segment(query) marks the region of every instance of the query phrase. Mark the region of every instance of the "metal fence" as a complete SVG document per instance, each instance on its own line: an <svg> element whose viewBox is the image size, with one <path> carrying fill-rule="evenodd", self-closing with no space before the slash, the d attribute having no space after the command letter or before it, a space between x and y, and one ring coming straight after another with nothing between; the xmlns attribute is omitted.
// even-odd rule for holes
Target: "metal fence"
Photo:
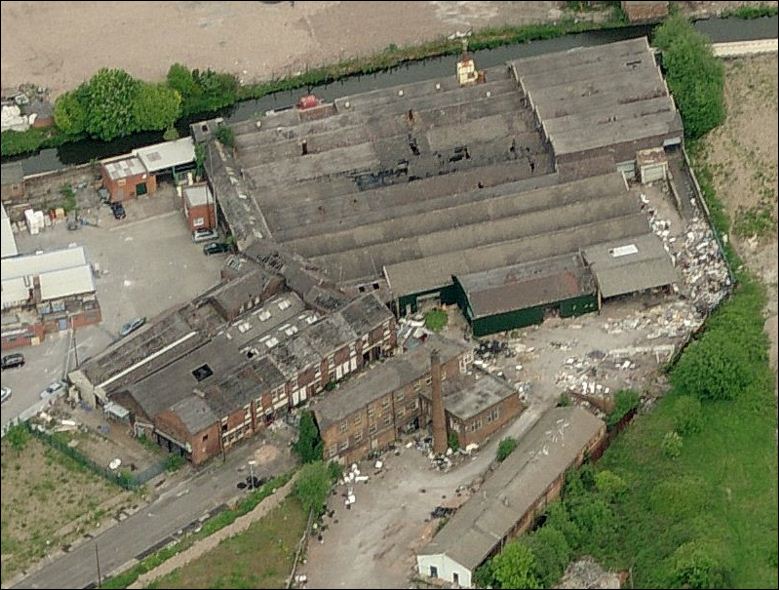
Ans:
<svg viewBox="0 0 779 590"><path fill-rule="evenodd" d="M56 399L65 395L66 391L62 391L47 399L38 401L32 406L23 411L19 415L2 425L0 433L0 438L4 438L9 430L18 424L25 423L40 412L50 406Z"/></svg>

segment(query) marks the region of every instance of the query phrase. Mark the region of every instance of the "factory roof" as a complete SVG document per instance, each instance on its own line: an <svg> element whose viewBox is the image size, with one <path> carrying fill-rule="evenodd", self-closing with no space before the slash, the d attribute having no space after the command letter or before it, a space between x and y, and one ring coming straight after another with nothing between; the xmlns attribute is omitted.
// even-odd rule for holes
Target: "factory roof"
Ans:
<svg viewBox="0 0 779 590"><path fill-rule="evenodd" d="M471 497L449 520L427 546L418 551L417 555L444 555L472 571L481 564L557 478L561 476L574 462L578 456L604 428L604 423L580 407L563 407L553 409L543 415L536 425L521 439L517 448L484 483L478 493Z"/></svg>
<svg viewBox="0 0 779 590"><path fill-rule="evenodd" d="M49 272L40 275L40 295L42 301L46 301L76 295L87 293L91 293L95 291L95 286L94 279L91 267L88 264Z"/></svg>
<svg viewBox="0 0 779 590"><path fill-rule="evenodd" d="M679 278L668 254L659 238L650 232L641 236L607 242L588 247L583 250L584 258L590 266L598 284L601 294L605 298L668 285L677 282Z"/></svg>
<svg viewBox="0 0 779 590"><path fill-rule="evenodd" d="M215 201L207 184L202 184L198 185L186 186L183 190L184 197L190 207L213 204Z"/></svg>
<svg viewBox="0 0 779 590"><path fill-rule="evenodd" d="M352 378L346 383L328 394L313 406L320 429L324 430L330 425L343 419L352 413L366 407L369 403L416 381L430 372L430 354L433 349L439 350L441 362L444 363L467 351L468 347L463 343L453 341L437 336L429 336L424 345L416 347L412 351L392 357Z"/></svg>
<svg viewBox="0 0 779 590"><path fill-rule="evenodd" d="M519 395L506 381L477 369L469 375L459 375L442 381L442 389L445 411L462 420L467 420L481 413L513 395ZM425 398L430 399L430 392L423 389L421 393Z"/></svg>
<svg viewBox="0 0 779 590"><path fill-rule="evenodd" d="M1 216L0 219L0 257L4 258L17 255L18 251L14 234L13 233L10 221L4 206L0 205Z"/></svg>
<svg viewBox="0 0 779 590"><path fill-rule="evenodd" d="M560 256L456 277L465 292L474 319L520 309L524 309L557 302L595 292L595 284L589 271L585 268L578 254Z"/></svg>
<svg viewBox="0 0 779 590"><path fill-rule="evenodd" d="M556 157L563 155L664 135L682 135L682 124L647 40L643 37L595 47L586 47L516 60L511 65L521 87L528 97L551 144Z"/></svg>

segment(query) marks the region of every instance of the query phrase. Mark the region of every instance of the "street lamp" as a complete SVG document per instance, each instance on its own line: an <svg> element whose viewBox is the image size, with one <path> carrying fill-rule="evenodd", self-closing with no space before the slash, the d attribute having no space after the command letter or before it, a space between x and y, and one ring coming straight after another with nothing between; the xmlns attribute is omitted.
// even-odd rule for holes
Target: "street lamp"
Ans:
<svg viewBox="0 0 779 590"><path fill-rule="evenodd" d="M254 466L256 465L256 461L251 459L248 463L250 467L250 489L253 490L254 488Z"/></svg>

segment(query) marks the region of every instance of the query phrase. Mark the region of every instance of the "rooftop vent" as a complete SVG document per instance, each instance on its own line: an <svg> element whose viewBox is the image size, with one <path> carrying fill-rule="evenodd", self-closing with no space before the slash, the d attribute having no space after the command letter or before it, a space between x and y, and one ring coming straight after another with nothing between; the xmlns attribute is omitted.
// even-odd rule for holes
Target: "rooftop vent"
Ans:
<svg viewBox="0 0 779 590"><path fill-rule="evenodd" d="M214 374L208 364L205 364L192 371L193 376L195 377L198 382L201 382Z"/></svg>

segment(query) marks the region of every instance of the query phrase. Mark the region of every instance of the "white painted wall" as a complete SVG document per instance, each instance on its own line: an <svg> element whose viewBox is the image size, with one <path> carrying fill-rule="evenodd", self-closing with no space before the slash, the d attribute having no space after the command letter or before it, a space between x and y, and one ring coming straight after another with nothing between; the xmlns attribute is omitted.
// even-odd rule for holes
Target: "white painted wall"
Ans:
<svg viewBox="0 0 779 590"><path fill-rule="evenodd" d="M417 559L418 571L420 575L430 577L431 573L430 566L436 567L439 578L451 583L455 580L453 574L458 574L459 578L459 586L462 588L471 588L471 571L448 557L444 554L436 554L434 555L417 555Z"/></svg>

